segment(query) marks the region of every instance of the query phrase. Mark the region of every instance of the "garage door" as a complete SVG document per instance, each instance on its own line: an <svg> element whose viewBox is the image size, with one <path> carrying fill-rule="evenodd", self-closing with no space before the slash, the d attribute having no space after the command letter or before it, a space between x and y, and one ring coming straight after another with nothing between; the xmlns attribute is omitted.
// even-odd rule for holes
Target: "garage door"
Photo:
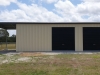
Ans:
<svg viewBox="0 0 100 75"><path fill-rule="evenodd" d="M83 30L83 50L100 50L100 27L84 27Z"/></svg>
<svg viewBox="0 0 100 75"><path fill-rule="evenodd" d="M52 50L75 50L75 28L73 27L53 27L52 30Z"/></svg>

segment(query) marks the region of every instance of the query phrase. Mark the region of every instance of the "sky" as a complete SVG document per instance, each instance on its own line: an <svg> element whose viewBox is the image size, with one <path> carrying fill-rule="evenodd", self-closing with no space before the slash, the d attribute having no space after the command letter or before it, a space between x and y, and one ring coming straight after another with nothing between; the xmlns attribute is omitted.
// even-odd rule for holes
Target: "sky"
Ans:
<svg viewBox="0 0 100 75"><path fill-rule="evenodd" d="M0 0L0 22L100 22L100 0ZM9 30L10 35L15 34L16 34L16 30Z"/></svg>

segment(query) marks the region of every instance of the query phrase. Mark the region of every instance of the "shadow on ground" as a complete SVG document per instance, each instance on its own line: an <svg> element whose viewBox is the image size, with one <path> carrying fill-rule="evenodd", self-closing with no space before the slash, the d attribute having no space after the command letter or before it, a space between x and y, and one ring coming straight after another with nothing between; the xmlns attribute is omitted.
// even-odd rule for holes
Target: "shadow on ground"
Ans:
<svg viewBox="0 0 100 75"><path fill-rule="evenodd" d="M12 53L16 53L16 50L2 50L1 49L0 54Z"/></svg>
<svg viewBox="0 0 100 75"><path fill-rule="evenodd" d="M45 51L39 52L40 53L49 53L54 54L52 53L65 54L91 54L100 53L100 50L93 50L81 51L70 51L66 50L68 51L62 50L57 50L55 51L49 51L51 52ZM1 54L14 53L20 53L15 51L17 50L1 50L0 53ZM31 52L29 51L25 52L27 51L23 52L24 53L38 53L38 51L37 52L35 51L36 52L32 51Z"/></svg>

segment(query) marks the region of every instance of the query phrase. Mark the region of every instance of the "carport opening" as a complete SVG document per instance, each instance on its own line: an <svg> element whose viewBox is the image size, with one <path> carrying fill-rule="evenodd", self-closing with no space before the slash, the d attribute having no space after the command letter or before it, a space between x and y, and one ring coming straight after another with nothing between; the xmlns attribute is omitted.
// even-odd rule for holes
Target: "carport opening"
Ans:
<svg viewBox="0 0 100 75"><path fill-rule="evenodd" d="M53 51L58 50L62 50L75 51L75 28L73 27L52 27L52 49Z"/></svg>
<svg viewBox="0 0 100 75"><path fill-rule="evenodd" d="M0 51L5 50L9 50L10 52L10 50L14 51L12 50L16 51L16 24L10 23L0 23L0 28L7 30L7 31L9 34L9 36L4 35L6 36L1 36L0 39Z"/></svg>
<svg viewBox="0 0 100 75"><path fill-rule="evenodd" d="M12 34L12 32L16 32L16 30L8 30L9 36L4 36L0 37L0 50L16 50L16 34Z"/></svg>
<svg viewBox="0 0 100 75"><path fill-rule="evenodd" d="M100 50L100 27L83 27L83 49L84 51L89 50L95 50L93 51L97 50Z"/></svg>

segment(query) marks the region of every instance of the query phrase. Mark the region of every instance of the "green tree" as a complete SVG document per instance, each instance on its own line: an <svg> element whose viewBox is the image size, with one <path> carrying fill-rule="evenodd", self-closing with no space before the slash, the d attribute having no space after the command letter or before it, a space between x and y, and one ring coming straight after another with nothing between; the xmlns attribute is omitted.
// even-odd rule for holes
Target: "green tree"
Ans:
<svg viewBox="0 0 100 75"><path fill-rule="evenodd" d="M6 29L0 28L0 42L5 42L6 40L6 36L8 40L9 35L8 31Z"/></svg>
<svg viewBox="0 0 100 75"><path fill-rule="evenodd" d="M9 37L10 42L16 42L16 35L13 34L11 37Z"/></svg>
<svg viewBox="0 0 100 75"><path fill-rule="evenodd" d="M0 37L4 37L7 36L8 38L9 34L8 31L6 29L0 28Z"/></svg>

